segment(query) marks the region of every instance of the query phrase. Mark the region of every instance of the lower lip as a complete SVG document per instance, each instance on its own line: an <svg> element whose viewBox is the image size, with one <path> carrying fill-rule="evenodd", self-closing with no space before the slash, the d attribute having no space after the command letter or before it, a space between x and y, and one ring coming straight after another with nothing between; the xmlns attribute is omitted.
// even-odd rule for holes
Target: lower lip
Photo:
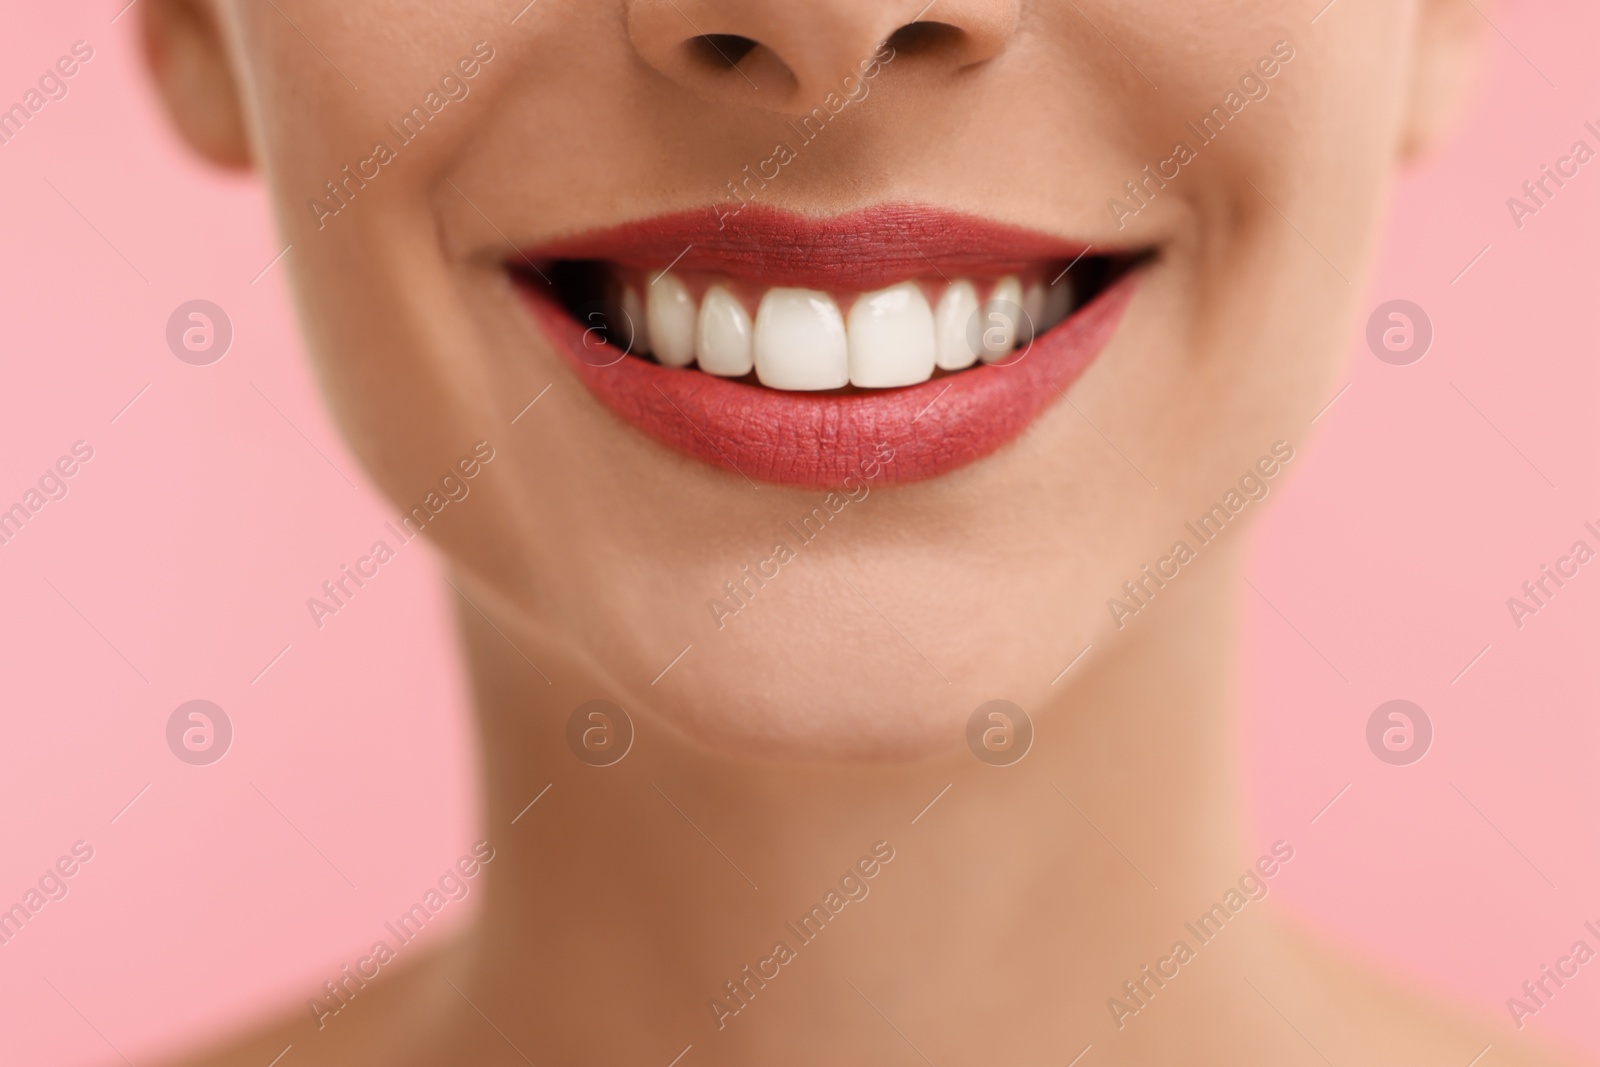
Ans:
<svg viewBox="0 0 1600 1067"><path fill-rule="evenodd" d="M754 481L819 489L839 487L845 479L878 467L880 484L910 482L941 476L990 455L1017 437L1079 377L1109 341L1136 291L1139 271L1130 271L1009 363L975 367L911 387L838 395L778 391L689 369L667 368L597 343L567 311L548 298L519 286L528 306L574 373L612 413L660 444Z"/></svg>

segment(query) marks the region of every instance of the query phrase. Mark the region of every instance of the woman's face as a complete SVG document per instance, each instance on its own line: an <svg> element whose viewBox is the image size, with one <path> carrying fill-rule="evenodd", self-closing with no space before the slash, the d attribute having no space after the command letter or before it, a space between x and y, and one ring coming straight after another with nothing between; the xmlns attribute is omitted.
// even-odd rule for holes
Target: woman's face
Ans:
<svg viewBox="0 0 1600 1067"><path fill-rule="evenodd" d="M1392 168L1430 130L1458 48L1435 4L1267 0L1059 0L538 0L217 3L246 143L279 211L294 289L318 369L348 439L391 501L446 552L464 590L545 673L668 722L714 748L780 755L904 758L958 745L974 707L1000 697L1040 710L1062 668L1092 644L1088 663L1141 634L1124 582L1166 573L1150 604L1239 546L1237 529L1206 545L1187 528L1234 492L1249 517L1334 391ZM154 18L158 70L175 100L207 78L204 4L192 24ZM190 137L227 159L235 115L217 95L173 104ZM1024 354L959 370L961 338L1000 344L1019 304L1039 335ZM658 366L640 358L646 332L660 364L693 351L723 373Z"/></svg>

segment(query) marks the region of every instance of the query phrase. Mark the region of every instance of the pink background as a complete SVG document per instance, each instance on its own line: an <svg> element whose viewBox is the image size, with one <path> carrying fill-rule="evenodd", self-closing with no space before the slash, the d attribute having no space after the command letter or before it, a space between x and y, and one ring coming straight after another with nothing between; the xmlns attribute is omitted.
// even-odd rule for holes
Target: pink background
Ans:
<svg viewBox="0 0 1600 1067"><path fill-rule="evenodd" d="M11 505L80 438L96 455L0 555L0 649L5 741L0 746L0 906L8 906L80 838L96 856L0 955L0 1063L65 1065L152 1058L258 1011L302 1000L473 840L472 749L435 560L406 552L319 633L303 601L375 538L387 513L332 430L308 376L286 298L282 262L254 280L281 249L253 181L216 175L188 159L165 126L135 64L132 16L111 24L119 0L28 5L0 35L0 103L10 105L78 38L97 55L0 155L4 388L0 393L0 508ZM1366 308L1403 296L1428 310L1437 334L1427 358L1407 368L1380 364L1352 332L1349 387L1318 421L1258 535L1249 589L1244 721L1249 793L1258 836L1293 840L1300 854L1274 888L1325 929L1409 973L1507 1018L1503 1001L1600 919L1593 647L1600 566L1589 566L1519 632L1504 601L1600 518L1595 422L1599 161L1518 232L1504 202L1600 118L1600 11L1579 0L1499 7L1491 73L1460 139L1401 185ZM1411 768L1387 767L1366 751L1363 727L1373 707L1396 696L1421 703L1436 725L1433 751ZM165 748L164 725L173 708L199 696L223 705L236 727L233 750L214 767L185 766ZM171 309L197 296L222 304L236 328L232 351L209 368L183 365L164 346ZM1528 1028L1600 1056L1600 966L1590 966Z"/></svg>

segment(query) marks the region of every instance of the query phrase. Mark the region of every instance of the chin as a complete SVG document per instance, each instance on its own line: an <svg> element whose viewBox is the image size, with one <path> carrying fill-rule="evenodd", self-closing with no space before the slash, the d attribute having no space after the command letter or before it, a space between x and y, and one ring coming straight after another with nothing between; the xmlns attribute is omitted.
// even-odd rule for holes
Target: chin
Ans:
<svg viewBox="0 0 1600 1067"><path fill-rule="evenodd" d="M550 658L569 663L592 690L574 694L572 700L613 699L635 717L674 732L705 753L767 761L850 763L906 763L968 757L966 733L973 710L992 700L1012 700L1037 720L1065 688L1053 684L1087 647L1114 639L1103 595L1115 586L1115 561L1101 551L1093 568L1014 565L1023 558L1049 555L1047 543L993 547L1004 526L994 513L966 533L961 551L917 546L884 531L914 525L922 491L916 486L872 495L853 528L830 530L759 584L739 551L643 560L640 572L675 575L626 596L597 591L597 583L575 581L573 591L590 590L581 613L516 612L533 630L534 647L555 645Z"/></svg>

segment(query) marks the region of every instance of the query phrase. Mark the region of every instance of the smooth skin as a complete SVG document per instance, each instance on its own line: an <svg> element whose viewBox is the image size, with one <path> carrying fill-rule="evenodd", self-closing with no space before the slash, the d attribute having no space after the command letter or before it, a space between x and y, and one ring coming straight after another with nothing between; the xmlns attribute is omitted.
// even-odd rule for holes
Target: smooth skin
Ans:
<svg viewBox="0 0 1600 1067"><path fill-rule="evenodd" d="M190 1063L261 1067L292 1043L286 1064L638 1064L729 1065L1065 1063L1092 1042L1085 1064L1465 1064L1492 1042L1485 1064L1547 1064L1525 1036L1466 1021L1299 935L1266 904L1251 904L1135 1017L1115 1026L1106 1004L1281 837L1303 854L1318 844L1302 826L1242 839L1231 691L1243 534L1232 528L1121 630L1105 603L1279 440L1303 450L1311 417L1333 393L1393 172L1440 137L1474 72L1483 22L1467 0L1342 0L1311 25L1320 3L1273 0L936 0L537 0L346 0L146 0L140 5L151 68L179 131L206 158L259 173L280 217L297 306L330 403L352 447L396 507L410 507L480 439L499 456L430 531L455 580L484 746L483 826L498 856L479 878L484 907L456 944L402 956L320 1028L304 1000L258 1035ZM502 266L514 248L654 214L721 204L724 187L867 55L918 14L945 29L908 35L865 99L788 167L769 204L823 215L890 201L934 204L1103 245L1156 249L1134 306L1097 364L1016 443L954 475L874 494L720 630L705 604L819 494L748 483L665 450L613 419L565 369L517 300ZM859 900L720 1029L707 1005L878 840L896 851ZM1216 142L1122 229L1106 205L1281 40L1296 56ZM470 87L331 219L307 205L481 41L495 51ZM1000 696L1030 709L1039 735L1025 761L1001 770L975 760L962 740L971 709ZM574 760L563 737L568 713L595 696L627 706L639 733L626 760L600 770ZM719 69L685 43L700 32L759 41L738 71ZM514 827L509 820L549 782L547 797ZM515 427L510 419L548 384L549 395Z"/></svg>

